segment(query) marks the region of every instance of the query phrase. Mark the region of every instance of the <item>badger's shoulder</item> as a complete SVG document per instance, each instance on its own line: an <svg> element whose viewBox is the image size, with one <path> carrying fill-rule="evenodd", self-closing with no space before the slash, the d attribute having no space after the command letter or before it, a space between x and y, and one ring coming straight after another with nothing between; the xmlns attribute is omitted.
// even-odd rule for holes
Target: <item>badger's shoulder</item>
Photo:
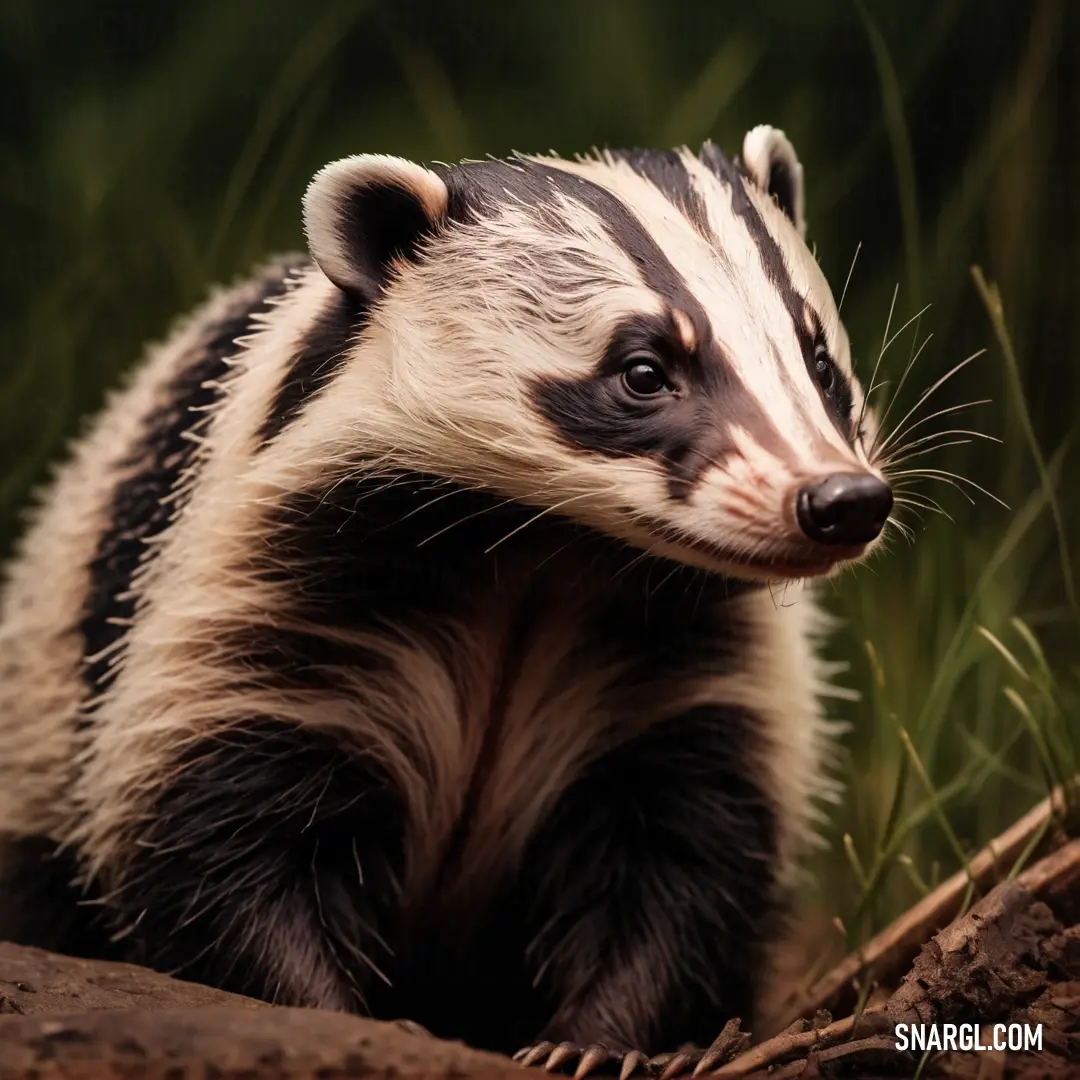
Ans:
<svg viewBox="0 0 1080 1080"><path fill-rule="evenodd" d="M302 255L285 255L269 261L238 282L218 289L175 324L161 343L151 347L72 446L29 514L28 526L7 568L0 606L0 831L34 834L58 826L65 809L60 794L71 766L77 718L85 703L107 678L109 650L134 612L133 577L175 512L179 487L196 463L199 429L220 398L245 337L255 331L310 261Z"/></svg>

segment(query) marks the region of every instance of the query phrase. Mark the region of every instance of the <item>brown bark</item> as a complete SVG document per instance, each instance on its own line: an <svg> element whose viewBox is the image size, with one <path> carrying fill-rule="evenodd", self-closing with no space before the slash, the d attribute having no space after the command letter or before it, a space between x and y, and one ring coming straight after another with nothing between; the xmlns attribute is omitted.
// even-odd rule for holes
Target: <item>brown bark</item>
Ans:
<svg viewBox="0 0 1080 1080"><path fill-rule="evenodd" d="M0 1016L0 1080L346 1080L350 1078L407 1078L419 1080L522 1076L522 1069L508 1059L429 1037L410 1034L393 1025L336 1013L312 1010L208 1004L201 1006L109 1010L56 1016Z"/></svg>
<svg viewBox="0 0 1080 1080"><path fill-rule="evenodd" d="M326 1011L279 1008L129 965L76 959L0 942L0 1080L294 1080L334 1080L357 1077L446 1078L522 1076L522 1070L509 1059L402 1030L399 1026Z"/></svg>

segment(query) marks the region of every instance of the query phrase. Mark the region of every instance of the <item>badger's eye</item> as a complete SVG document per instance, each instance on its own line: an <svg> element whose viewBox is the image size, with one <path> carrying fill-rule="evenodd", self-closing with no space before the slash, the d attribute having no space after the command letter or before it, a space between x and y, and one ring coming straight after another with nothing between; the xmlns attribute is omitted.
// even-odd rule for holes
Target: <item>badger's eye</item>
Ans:
<svg viewBox="0 0 1080 1080"><path fill-rule="evenodd" d="M815 347L814 360L814 371L817 381L823 392L827 395L831 394L836 384L836 370L835 365L829 356L827 349L822 343Z"/></svg>
<svg viewBox="0 0 1080 1080"><path fill-rule="evenodd" d="M631 358L624 368L622 374L623 383L634 396L644 397L654 396L668 389L668 381L662 368L656 361L646 357Z"/></svg>

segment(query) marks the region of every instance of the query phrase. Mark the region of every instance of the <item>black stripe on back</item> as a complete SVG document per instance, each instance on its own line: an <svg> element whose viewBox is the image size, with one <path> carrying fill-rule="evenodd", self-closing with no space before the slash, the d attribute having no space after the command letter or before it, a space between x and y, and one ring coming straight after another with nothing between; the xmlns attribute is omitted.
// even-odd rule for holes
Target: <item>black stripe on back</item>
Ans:
<svg viewBox="0 0 1080 1080"><path fill-rule="evenodd" d="M807 299L795 288L781 249L748 195L744 183L751 183L743 171L718 150L714 143L705 142L700 153L700 159L729 189L733 213L742 219L758 250L764 272L781 296L791 317L809 375L816 388L818 384L814 370L816 346L825 342L819 314L811 308ZM836 367L836 393L832 396L821 395L827 411L839 431L848 440L854 439L851 420L852 390L848 378ZM807 313L815 326L812 332L806 325Z"/></svg>
<svg viewBox="0 0 1080 1080"><path fill-rule="evenodd" d="M607 150L612 159L625 162L637 173L657 187L670 202L683 214L701 236L711 243L716 241L709 224L707 208L701 194L696 188L679 152L674 150L654 150L638 148Z"/></svg>
<svg viewBox="0 0 1080 1080"><path fill-rule="evenodd" d="M109 510L110 525L102 535L89 567L90 585L79 626L84 642L84 655L95 658L86 665L83 678L92 694L108 689L116 675L108 657L99 656L123 638L136 608L131 588L134 576L143 561L153 559L156 548L146 544L165 531L179 507L171 497L182 475L193 465L197 444L190 436L220 395L220 381L227 375L229 359L240 351L235 340L250 332L252 316L269 311L270 301L286 292L289 274L306 263L306 259L295 255L275 262L235 292L235 299L222 319L206 327L202 341L161 392L162 400L143 420L142 434L118 470L132 473L115 487Z"/></svg>
<svg viewBox="0 0 1080 1080"><path fill-rule="evenodd" d="M300 347L291 361L289 368L276 393L270 409L259 430L258 437L262 445L272 440L300 414L306 404L329 382L344 363L350 341L361 328L367 312L361 302L342 291L337 291L327 307L305 332Z"/></svg>

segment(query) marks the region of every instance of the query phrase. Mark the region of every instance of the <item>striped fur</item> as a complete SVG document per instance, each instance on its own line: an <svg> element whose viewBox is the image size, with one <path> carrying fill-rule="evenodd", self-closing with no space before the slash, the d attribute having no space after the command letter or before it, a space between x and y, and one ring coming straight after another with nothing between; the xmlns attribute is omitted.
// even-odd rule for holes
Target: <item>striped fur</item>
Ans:
<svg viewBox="0 0 1080 1080"><path fill-rule="evenodd" d="M752 1015L762 952L821 797L830 732L817 701L828 689L815 644L825 627L809 592L792 583L863 557L868 547L824 548L801 535L792 504L798 486L838 471L871 473L861 394L832 294L803 242L802 170L781 133L756 128L744 145L745 169L715 150L606 152L580 161L523 157L431 169L376 155L335 162L314 179L303 208L312 259L286 259L213 298L146 359L56 475L9 574L0 633L0 935L85 953L119 955L273 1000L412 1017L439 1032L504 1050L538 1037L657 1051L711 1037L729 1014ZM662 402L628 398L620 381L628 357L654 356L671 384Z"/></svg>

